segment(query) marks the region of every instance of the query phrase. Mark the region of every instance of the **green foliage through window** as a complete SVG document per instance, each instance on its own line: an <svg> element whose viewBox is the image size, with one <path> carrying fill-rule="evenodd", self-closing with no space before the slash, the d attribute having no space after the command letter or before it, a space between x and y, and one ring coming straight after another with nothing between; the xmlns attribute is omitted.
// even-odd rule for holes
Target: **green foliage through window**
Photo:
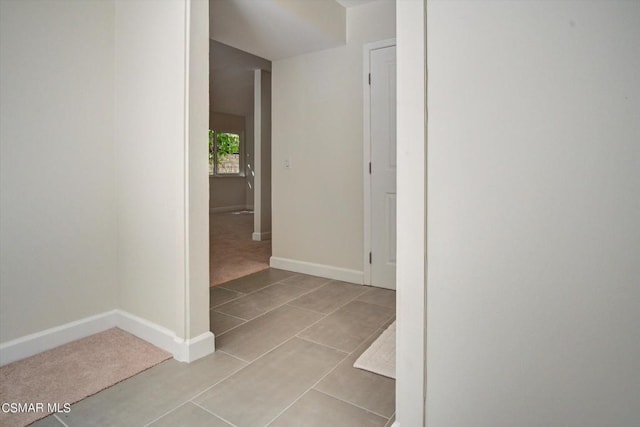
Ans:
<svg viewBox="0 0 640 427"><path fill-rule="evenodd" d="M240 174L240 135L232 133L209 130L209 172L213 175L219 175Z"/></svg>

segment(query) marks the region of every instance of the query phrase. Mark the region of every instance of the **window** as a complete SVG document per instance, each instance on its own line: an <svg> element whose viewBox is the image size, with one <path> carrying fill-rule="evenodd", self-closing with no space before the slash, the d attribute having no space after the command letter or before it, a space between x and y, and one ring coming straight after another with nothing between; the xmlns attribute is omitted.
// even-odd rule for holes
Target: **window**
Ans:
<svg viewBox="0 0 640 427"><path fill-rule="evenodd" d="M241 145L241 139L240 134L227 132L209 130L209 174L215 176L242 175L243 171L241 165L240 157Z"/></svg>

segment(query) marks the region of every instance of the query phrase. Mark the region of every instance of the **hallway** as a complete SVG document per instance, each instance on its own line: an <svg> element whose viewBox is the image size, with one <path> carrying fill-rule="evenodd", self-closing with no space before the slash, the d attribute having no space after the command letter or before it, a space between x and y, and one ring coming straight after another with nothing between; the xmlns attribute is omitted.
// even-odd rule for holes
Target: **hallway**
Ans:
<svg viewBox="0 0 640 427"><path fill-rule="evenodd" d="M259 241L252 240L254 214L250 211L238 211L234 212L214 213L209 214L210 234L210 286L214 286L269 268L269 259L271 255L271 240Z"/></svg>

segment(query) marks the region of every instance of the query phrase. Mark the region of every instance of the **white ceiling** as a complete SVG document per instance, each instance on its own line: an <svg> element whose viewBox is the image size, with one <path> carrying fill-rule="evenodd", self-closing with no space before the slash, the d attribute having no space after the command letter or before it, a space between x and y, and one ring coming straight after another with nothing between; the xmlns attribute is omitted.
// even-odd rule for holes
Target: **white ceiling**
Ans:
<svg viewBox="0 0 640 427"><path fill-rule="evenodd" d="M375 1L377 0L336 0L336 2L340 4L344 7L347 8L355 6L357 6Z"/></svg>
<svg viewBox="0 0 640 427"><path fill-rule="evenodd" d="M336 1L318 0L303 1L299 0L210 0L210 37L215 40L269 60L278 60L310 52L335 47L346 44L346 9Z"/></svg>

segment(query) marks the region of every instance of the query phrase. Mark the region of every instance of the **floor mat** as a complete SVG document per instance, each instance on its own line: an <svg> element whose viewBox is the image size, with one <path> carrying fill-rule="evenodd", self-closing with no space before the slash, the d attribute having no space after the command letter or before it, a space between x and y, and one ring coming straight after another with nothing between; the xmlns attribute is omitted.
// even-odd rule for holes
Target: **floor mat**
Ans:
<svg viewBox="0 0 640 427"><path fill-rule="evenodd" d="M0 368L0 401L4 404L15 404L8 413L3 410L0 414L0 426L25 426L54 412L68 412L70 405L156 365L172 357L170 354L118 328L113 328L103 332L81 339L7 365Z"/></svg>
<svg viewBox="0 0 640 427"><path fill-rule="evenodd" d="M354 367L372 372L395 379L396 375L395 371L396 335L395 320L371 345L354 363Z"/></svg>

